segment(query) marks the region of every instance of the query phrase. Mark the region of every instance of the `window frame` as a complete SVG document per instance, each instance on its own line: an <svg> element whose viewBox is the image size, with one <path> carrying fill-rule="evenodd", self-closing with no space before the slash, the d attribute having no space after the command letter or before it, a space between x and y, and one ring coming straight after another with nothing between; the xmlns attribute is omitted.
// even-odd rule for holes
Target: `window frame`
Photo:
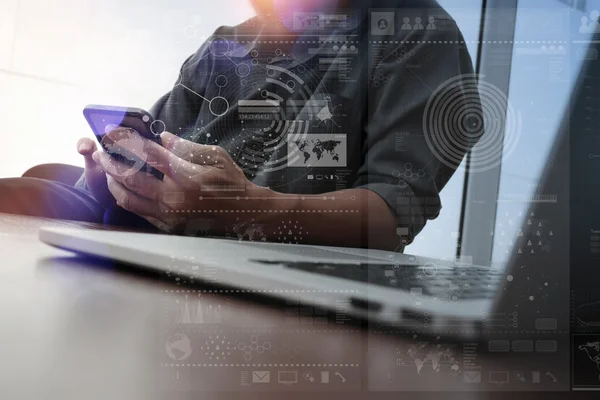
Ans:
<svg viewBox="0 0 600 400"><path fill-rule="evenodd" d="M499 193L502 168L502 164L486 172L471 173L468 168L472 156L478 149L474 149L467 157L466 164L466 175L459 231L460 235L457 258L469 258L469 262L478 265L491 266L494 236L489 233L495 231L497 211L497 200ZM493 41L494 51L503 50L509 55L509 65L512 65L516 24L518 0L483 0L479 46L476 67L476 71L479 76L485 76L486 82L494 85L508 95L509 94L512 67L495 67L488 56L492 51L489 43ZM489 226L481 222L489 222Z"/></svg>

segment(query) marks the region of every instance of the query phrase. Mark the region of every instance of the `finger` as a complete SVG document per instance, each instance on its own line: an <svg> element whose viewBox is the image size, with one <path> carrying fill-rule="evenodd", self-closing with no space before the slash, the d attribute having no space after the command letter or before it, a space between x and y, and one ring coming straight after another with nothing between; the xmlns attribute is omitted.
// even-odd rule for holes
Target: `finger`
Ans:
<svg viewBox="0 0 600 400"><path fill-rule="evenodd" d="M85 137L85 138L80 138L77 144L77 149L79 153L80 154L84 156L91 156L97 149L96 144L92 139Z"/></svg>
<svg viewBox="0 0 600 400"><path fill-rule="evenodd" d="M92 172L96 170L99 172L100 169L92 157L93 153L97 151L96 145L94 141L88 138L83 138L78 141L77 148L78 151L84 158L86 172Z"/></svg>
<svg viewBox="0 0 600 400"><path fill-rule="evenodd" d="M169 176L169 171L171 167L177 160L164 153L164 148L150 140L142 136L136 131L130 128L118 127L107 134L103 140L110 146L110 153L118 153L131 158L139 158L151 166Z"/></svg>
<svg viewBox="0 0 600 400"><path fill-rule="evenodd" d="M118 153L128 158L145 160L144 145L144 141L145 139L134 130L129 128L118 127L103 137L102 142L104 146L108 149L109 153Z"/></svg>
<svg viewBox="0 0 600 400"><path fill-rule="evenodd" d="M224 164L224 160L219 155L225 151L218 146L210 145L202 145L178 137L168 132L163 132L161 135L161 140L164 147L180 158L197 165L204 166L214 166L218 164Z"/></svg>
<svg viewBox="0 0 600 400"><path fill-rule="evenodd" d="M135 193L130 191L124 186L112 177L108 176L108 188L116 200L118 206L119 206L126 210L141 216L153 217L162 221L162 215L160 203L150 200L140 196Z"/></svg>
<svg viewBox="0 0 600 400"><path fill-rule="evenodd" d="M197 173L195 164L191 163L180 157L179 157L166 148L156 143L149 140L144 140L144 150L147 162L150 165L174 180L180 182L184 181Z"/></svg>
<svg viewBox="0 0 600 400"><path fill-rule="evenodd" d="M157 180L154 176L135 170L131 174L131 167L119 162L106 153L100 152L96 152L93 156L95 161L104 168L107 174L131 191L143 197L156 201L162 201L163 193L167 192L167 183L163 181Z"/></svg>
<svg viewBox="0 0 600 400"><path fill-rule="evenodd" d="M173 220L169 219L168 222L162 221L153 217L143 216L143 218L162 231L166 233L174 233L176 227L180 224L182 220L174 218Z"/></svg>

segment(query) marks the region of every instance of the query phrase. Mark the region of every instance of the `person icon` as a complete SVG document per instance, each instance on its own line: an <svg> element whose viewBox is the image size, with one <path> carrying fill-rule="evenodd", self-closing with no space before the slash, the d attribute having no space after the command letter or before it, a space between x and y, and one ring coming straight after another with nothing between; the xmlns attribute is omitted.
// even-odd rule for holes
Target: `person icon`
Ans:
<svg viewBox="0 0 600 400"><path fill-rule="evenodd" d="M422 18L420 17L416 17L415 20L415 25L413 26L413 30L423 30L424 28L423 24L422 23Z"/></svg>
<svg viewBox="0 0 600 400"><path fill-rule="evenodd" d="M412 30L413 28L411 24L410 23L410 18L406 17L404 17L403 20L403 25L401 26L401 30Z"/></svg>
<svg viewBox="0 0 600 400"><path fill-rule="evenodd" d="M435 17L431 16L428 19L428 24L426 27L427 30L436 30L438 29L436 24L435 21Z"/></svg>
<svg viewBox="0 0 600 400"><path fill-rule="evenodd" d="M380 19L378 22L378 27L379 29L384 31L388 29L389 25L388 21L384 19Z"/></svg>
<svg viewBox="0 0 600 400"><path fill-rule="evenodd" d="M583 16L581 19L581 25L579 29L579 33L590 33L590 28L588 22L588 18L587 16Z"/></svg>

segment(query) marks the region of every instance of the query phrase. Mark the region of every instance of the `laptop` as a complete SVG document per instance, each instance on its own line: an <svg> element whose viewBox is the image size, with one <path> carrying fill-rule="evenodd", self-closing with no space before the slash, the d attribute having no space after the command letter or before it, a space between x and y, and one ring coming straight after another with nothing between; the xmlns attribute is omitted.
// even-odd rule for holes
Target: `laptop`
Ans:
<svg viewBox="0 0 600 400"><path fill-rule="evenodd" d="M524 278L519 257L512 260L503 268L472 265L468 262L439 260L377 250L297 245L149 234L82 229L48 227L40 230L39 239L50 245L80 254L113 260L192 281L204 281L221 286L283 299L303 292L310 294L302 298L306 304L383 324L398 327L418 326L420 333L454 335L461 338L479 337L485 333L486 324L494 315L506 314L508 309L513 309L519 293L511 297L513 284ZM556 147L553 158L544 180L547 194L568 191L568 156L567 135L563 135ZM554 203L547 211L548 205L541 203L535 205L533 211L537 218L561 212ZM543 263L543 269L559 269L569 262L566 250L567 260L562 260L555 254ZM568 235L568 229L555 228L557 235ZM568 201L562 211L568 215Z"/></svg>
<svg viewBox="0 0 600 400"><path fill-rule="evenodd" d="M44 242L59 248L86 255L109 259L180 277L189 281L203 281L222 286L284 299L295 293L308 292L303 301L313 306L393 325L402 325L408 319L418 319L427 314L439 316L428 323L428 332L434 333L447 330L449 325L461 324L466 330L475 330L474 324L482 321L491 309L493 300L501 285L505 273L488 268L373 250L265 243L241 242L230 240L59 228L41 228L40 239Z"/></svg>
<svg viewBox="0 0 600 400"><path fill-rule="evenodd" d="M468 262L440 260L375 250L233 241L229 240L170 236L62 228L42 228L39 235L40 240L50 245L73 252L117 261L165 274L183 281L208 283L285 300L303 293L302 301L308 305L330 310L386 326L416 329L422 334L451 336L459 339L486 338L490 332L501 330L505 335L513 325L512 320L518 313L520 331L569 331L568 306L570 208L569 194L570 184L570 130L584 129L574 117L567 110L538 191L555 194L560 201L532 203L530 213L536 220L552 221L554 246L564 246L561 251L535 254L515 254L508 262L498 267L472 265ZM560 288L555 296L546 292L541 302L525 283L540 278L531 287L553 284ZM572 106L573 110L581 109L585 98L581 82L574 88ZM523 223L524 240L536 235L529 217ZM593 68L595 64L590 62L583 68Z"/></svg>
<svg viewBox="0 0 600 400"><path fill-rule="evenodd" d="M523 294L514 285L536 274L532 267L524 273L520 257L516 257L501 268L472 265L468 262L440 260L377 250L237 241L232 240L51 227L40 229L39 239L50 245L80 254L118 261L168 275L187 282L207 282L216 285L284 300L291 298L298 299L298 293L305 293L301 300L308 305L330 310L386 326L415 328L422 334L453 336L459 339L484 338L488 326L493 327L499 315L511 320L512 310L522 302ZM568 193L569 169L564 167L568 162L568 135L560 135L543 181L546 193ZM557 204L537 203L532 210L538 218L548 218L568 212L568 201ZM554 254L536 265L545 270L561 270L568 262L568 250L563 258ZM568 237L568 218L555 227L558 242ZM549 297L543 304L549 310L564 304L564 299L557 299L555 305ZM534 314L544 316L537 307ZM524 233L532 230L524 225Z"/></svg>

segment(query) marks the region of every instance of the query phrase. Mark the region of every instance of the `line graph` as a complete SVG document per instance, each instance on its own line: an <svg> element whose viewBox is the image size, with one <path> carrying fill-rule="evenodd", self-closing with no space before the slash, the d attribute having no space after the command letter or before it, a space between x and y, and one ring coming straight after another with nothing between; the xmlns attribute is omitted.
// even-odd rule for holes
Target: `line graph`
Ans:
<svg viewBox="0 0 600 400"><path fill-rule="evenodd" d="M218 324L222 322L222 306L213 304L200 298L196 299L191 299L186 296L184 301L176 300L175 323L180 324Z"/></svg>

